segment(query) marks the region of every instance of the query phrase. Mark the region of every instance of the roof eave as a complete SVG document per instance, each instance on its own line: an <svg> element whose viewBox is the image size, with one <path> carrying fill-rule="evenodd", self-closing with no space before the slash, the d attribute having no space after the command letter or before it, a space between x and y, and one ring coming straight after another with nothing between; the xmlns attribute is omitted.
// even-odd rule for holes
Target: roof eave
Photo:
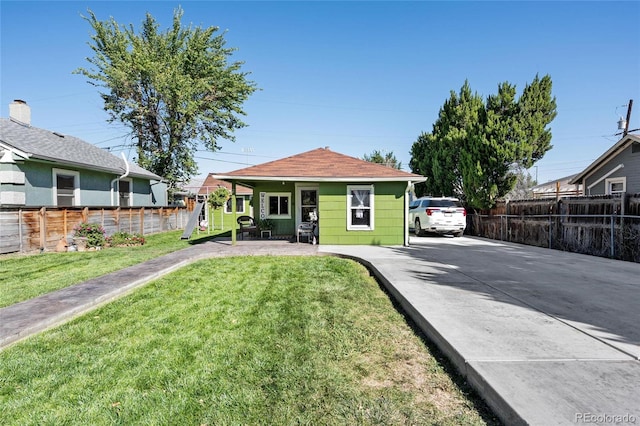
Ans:
<svg viewBox="0 0 640 426"><path fill-rule="evenodd" d="M117 169L92 165L84 163L75 162L56 158L39 155L33 155L28 159L35 161L39 160L44 162L53 163L57 165L74 167L86 170L93 170L111 173L115 175L121 175L125 173L126 169ZM162 181L163 178L154 174L143 174L131 171L128 176L150 179Z"/></svg>
<svg viewBox="0 0 640 426"><path fill-rule="evenodd" d="M424 177L416 177L414 178L410 176L404 177L321 177L299 176L282 176L278 177L266 176L250 176L228 175L213 175L217 179L224 180L247 181L270 182L276 181L279 182L354 182L362 183L367 182L410 182L417 183L426 181L428 179Z"/></svg>
<svg viewBox="0 0 640 426"><path fill-rule="evenodd" d="M604 164L616 156L630 144L634 142L640 142L640 137L630 134L621 139L593 162L573 179L568 184L577 184L582 183L582 180L592 174Z"/></svg>

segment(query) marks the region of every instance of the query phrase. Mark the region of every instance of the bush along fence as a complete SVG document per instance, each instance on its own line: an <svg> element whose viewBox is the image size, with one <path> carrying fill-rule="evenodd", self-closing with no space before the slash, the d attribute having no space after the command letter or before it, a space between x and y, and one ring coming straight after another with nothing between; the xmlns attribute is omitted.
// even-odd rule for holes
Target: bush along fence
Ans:
<svg viewBox="0 0 640 426"><path fill-rule="evenodd" d="M640 194L614 196L569 197L549 200L521 200L502 203L491 210L469 214L467 232L472 235L512 242L634 262L640 262Z"/></svg>
<svg viewBox="0 0 640 426"><path fill-rule="evenodd" d="M183 207L133 207L129 208L111 207L70 207L12 208L2 207L0 211L0 254L19 252L46 251L54 251L61 240L71 243L74 235L74 228L84 223L100 225L104 230L106 237L122 232L133 234L147 235L171 230L182 229L187 222L190 211Z"/></svg>

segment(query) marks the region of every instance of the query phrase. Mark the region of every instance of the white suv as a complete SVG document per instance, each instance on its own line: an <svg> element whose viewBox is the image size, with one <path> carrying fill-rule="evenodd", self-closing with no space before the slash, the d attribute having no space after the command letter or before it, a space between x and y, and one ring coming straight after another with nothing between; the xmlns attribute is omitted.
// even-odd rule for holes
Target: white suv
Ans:
<svg viewBox="0 0 640 426"><path fill-rule="evenodd" d="M412 201L409 207L409 227L413 229L416 236L420 236L428 233L447 234L452 234L457 237L463 236L466 225L466 211L457 198L441 197L421 197Z"/></svg>

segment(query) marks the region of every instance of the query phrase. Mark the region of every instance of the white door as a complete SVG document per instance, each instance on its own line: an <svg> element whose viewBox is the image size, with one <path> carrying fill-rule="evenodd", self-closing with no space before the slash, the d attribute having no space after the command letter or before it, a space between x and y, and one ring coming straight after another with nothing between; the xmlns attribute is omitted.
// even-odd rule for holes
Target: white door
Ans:
<svg viewBox="0 0 640 426"><path fill-rule="evenodd" d="M318 210L318 186L306 186L297 186L296 220L296 226L301 222L310 222L310 215L313 211L317 216Z"/></svg>

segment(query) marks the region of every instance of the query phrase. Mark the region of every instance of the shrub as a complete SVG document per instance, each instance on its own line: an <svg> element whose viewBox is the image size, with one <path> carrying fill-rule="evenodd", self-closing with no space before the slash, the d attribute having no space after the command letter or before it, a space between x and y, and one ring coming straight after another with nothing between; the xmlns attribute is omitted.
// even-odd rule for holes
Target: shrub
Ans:
<svg viewBox="0 0 640 426"><path fill-rule="evenodd" d="M133 246L142 245L146 242L143 236L139 234L130 234L126 232L120 231L107 238L107 242L109 246Z"/></svg>
<svg viewBox="0 0 640 426"><path fill-rule="evenodd" d="M87 248L96 247L102 247L105 243L105 229L100 225L83 222L73 227L74 233L73 238L87 238Z"/></svg>

